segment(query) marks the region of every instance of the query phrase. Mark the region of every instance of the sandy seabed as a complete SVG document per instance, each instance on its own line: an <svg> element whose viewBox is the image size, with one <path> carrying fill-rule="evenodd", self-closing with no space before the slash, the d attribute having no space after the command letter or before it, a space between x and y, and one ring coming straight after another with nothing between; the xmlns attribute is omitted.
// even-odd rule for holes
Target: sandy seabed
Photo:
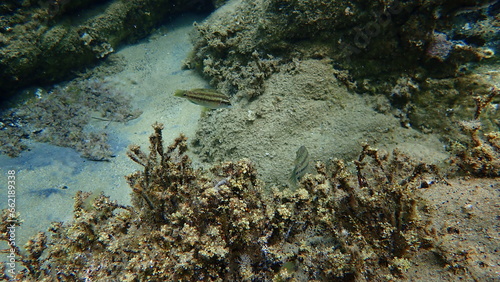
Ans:
<svg viewBox="0 0 500 282"><path fill-rule="evenodd" d="M17 245L22 246L33 235L40 231L46 231L52 221L66 221L71 219L73 208L73 195L79 190L97 193L103 192L121 204L130 204L130 189L123 176L141 168L126 156L128 145L137 144L147 150L149 136L153 131L151 126L155 121L165 124L164 137L168 143L181 133L189 137L194 135L201 112L200 107L180 98L171 96L175 89L207 88L207 83L192 71L182 69L182 61L191 49L189 34L193 27L193 22L204 20L198 16L186 15L159 29L148 38L139 43L121 48L113 56L117 57L123 70L109 76L92 78L102 79L110 85L131 96L134 107L142 110L143 114L138 118L123 124L96 120L89 123L89 130L102 130L106 127L112 151L115 157L108 162L97 162L83 159L74 150L41 143L29 142L30 151L26 151L14 159L0 154L0 165L3 169L6 183L8 170L16 170L16 207L24 221L21 227L17 229ZM0 208L7 208L7 200L0 202Z"/></svg>

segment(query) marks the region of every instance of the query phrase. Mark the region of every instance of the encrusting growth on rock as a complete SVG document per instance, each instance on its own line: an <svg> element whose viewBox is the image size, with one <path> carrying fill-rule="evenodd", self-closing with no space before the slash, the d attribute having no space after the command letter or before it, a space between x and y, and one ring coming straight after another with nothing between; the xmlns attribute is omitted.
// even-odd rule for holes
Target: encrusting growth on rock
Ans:
<svg viewBox="0 0 500 282"><path fill-rule="evenodd" d="M363 279L382 280L403 277L410 257L420 248L432 246L432 238L428 236L419 215L425 210L425 205L418 196L417 188L422 187L423 177L436 176L434 169L424 164L416 165L402 153L383 154L366 145L356 164L358 172L350 173L342 160L335 160L327 165L317 162L315 175L306 174L295 189L264 191L253 164L247 159L215 165L208 171L194 169L189 158L185 153L187 149L186 137L180 135L169 148L163 146L162 125L155 122L148 155L137 146L131 146L128 156L143 169L126 177L132 189L132 206L121 206L102 194L96 195L80 192L75 195L74 220L69 223L53 223L49 230L50 235L40 233L27 243L25 252L18 252L25 269L12 278L27 281L113 280L126 281L294 281L322 281Z"/></svg>
<svg viewBox="0 0 500 282"><path fill-rule="evenodd" d="M500 95L500 89L493 87L488 95L484 96L478 96L474 97L476 104L476 108L473 121L461 121L460 125L465 133L471 137L469 143L464 145L456 143L453 148L456 154L452 161L460 167L464 172L479 176L484 176L493 177L500 176L500 132L496 131L485 133L482 139L480 133L482 128L481 119L481 115L494 98Z"/></svg>

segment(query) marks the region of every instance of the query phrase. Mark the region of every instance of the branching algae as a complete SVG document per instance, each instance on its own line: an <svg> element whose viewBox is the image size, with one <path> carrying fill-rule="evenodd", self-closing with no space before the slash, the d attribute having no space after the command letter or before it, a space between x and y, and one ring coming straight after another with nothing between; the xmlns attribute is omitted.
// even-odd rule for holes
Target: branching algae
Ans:
<svg viewBox="0 0 500 282"><path fill-rule="evenodd" d="M384 154L366 145L356 163L357 172L350 173L342 160L334 160L330 164L316 163L316 175L306 174L295 189L265 191L253 165L248 159L216 165L208 171L194 169L188 156L186 138L180 135L168 148L163 146L162 133L163 125L155 123L148 154L136 146L130 146L129 157L144 168L126 177L132 189L132 206L121 206L102 194L91 197L88 193L78 192L75 197L74 217L71 223L53 223L46 234L41 232L29 241L23 251L16 249L18 260L25 268L13 277L3 276L12 280L35 281L287 281L383 280L403 277L410 257L420 248L432 246L432 238L427 235L419 216L426 208L417 195L424 177L436 177L435 168L424 164L416 164L400 153ZM1 233L0 240L7 240L6 233Z"/></svg>

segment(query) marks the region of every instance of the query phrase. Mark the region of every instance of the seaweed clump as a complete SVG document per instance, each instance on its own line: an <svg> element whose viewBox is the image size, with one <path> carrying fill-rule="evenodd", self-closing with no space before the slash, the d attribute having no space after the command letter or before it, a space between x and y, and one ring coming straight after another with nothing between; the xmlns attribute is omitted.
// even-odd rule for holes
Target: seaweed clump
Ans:
<svg viewBox="0 0 500 282"><path fill-rule="evenodd" d="M108 127L103 122L126 122L136 118L140 115L141 111L133 109L127 96L103 80L90 79L71 83L65 87L59 86L48 93L38 88L35 94L36 98L16 108L7 110L0 118L0 152L12 157L16 157L23 151L27 149L26 138L59 146L72 148L79 152L85 158L97 161L109 160L113 154L107 141L107 134L103 131L92 130L91 120L101 121L103 128Z"/></svg>
<svg viewBox="0 0 500 282"><path fill-rule="evenodd" d="M26 244L26 253L17 251L21 263L27 268L11 279L44 281L49 280L65 281L79 279L101 281L115 279L122 281L193 281L273 281L310 280L331 281L337 279L352 280L356 279L385 280L403 276L409 264L408 259L420 248L430 246L432 239L426 235L424 225L419 216L425 207L417 196L417 189L427 184L425 177L436 174L434 167L423 164L415 164L400 153L382 154L366 144L356 164L356 173L349 172L343 161L335 160L328 165L316 163L317 174L305 176L297 189L265 192L251 161L245 159L237 162L227 162L213 167L208 171L194 169L188 156L186 138L180 135L170 147L163 147L162 126L156 122L150 141L150 151L147 155L137 146L130 146L129 157L144 168L126 177L132 189L132 206L121 206L102 194L95 196L80 192L75 195L74 218L70 224L54 223L49 230L51 236L40 233Z"/></svg>

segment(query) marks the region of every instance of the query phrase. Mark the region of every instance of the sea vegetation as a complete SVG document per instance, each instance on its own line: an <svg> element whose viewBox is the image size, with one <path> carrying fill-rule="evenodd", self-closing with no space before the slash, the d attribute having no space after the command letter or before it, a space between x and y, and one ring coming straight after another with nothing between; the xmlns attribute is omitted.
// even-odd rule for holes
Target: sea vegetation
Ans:
<svg viewBox="0 0 500 282"><path fill-rule="evenodd" d="M412 255L422 248L433 248L433 238L426 230L426 223L420 216L428 213L428 208L419 195L419 189L428 187L430 179L440 181L436 167L413 161L400 152L383 153L365 144L355 164L355 170L349 170L344 161L335 159L326 164L317 161L315 174L306 174L294 190L287 189L266 191L251 161L247 159L215 165L208 170L194 169L186 152L188 146L185 137L181 135L168 148L163 144L161 124L155 123L148 154L136 145L130 146L128 156L143 169L126 177L132 191L132 206L124 206L112 201L107 196L80 192L75 195L74 219L68 223L54 222L47 232L40 232L26 244L23 251L16 246L15 251L24 269L8 279L27 281L72 281L76 280L165 281L281 281L390 280L404 277ZM6 225L8 214L5 210L2 214L2 224ZM6 233L0 233L0 240L8 240Z"/></svg>
<svg viewBox="0 0 500 282"><path fill-rule="evenodd" d="M112 122L126 122L136 118L141 114L140 110L133 109L130 103L130 98L110 83L99 79L79 79L65 85L56 87L48 93L41 88L34 90L35 97L16 108L8 109L3 112L1 117L0 140L0 152L9 156L15 157L28 148L28 139L74 149L87 159L99 161L108 160L113 154L107 141L106 126Z"/></svg>
<svg viewBox="0 0 500 282"><path fill-rule="evenodd" d="M466 143L456 142L452 144L452 151L455 156L452 161L465 172L476 176L489 177L496 177L500 176L500 131L484 131L482 127L482 121L481 117L483 113L490 105L494 98L500 95L500 90L493 87L488 95L480 96L475 96L476 109L472 120L464 120L459 123L462 130L470 137Z"/></svg>

